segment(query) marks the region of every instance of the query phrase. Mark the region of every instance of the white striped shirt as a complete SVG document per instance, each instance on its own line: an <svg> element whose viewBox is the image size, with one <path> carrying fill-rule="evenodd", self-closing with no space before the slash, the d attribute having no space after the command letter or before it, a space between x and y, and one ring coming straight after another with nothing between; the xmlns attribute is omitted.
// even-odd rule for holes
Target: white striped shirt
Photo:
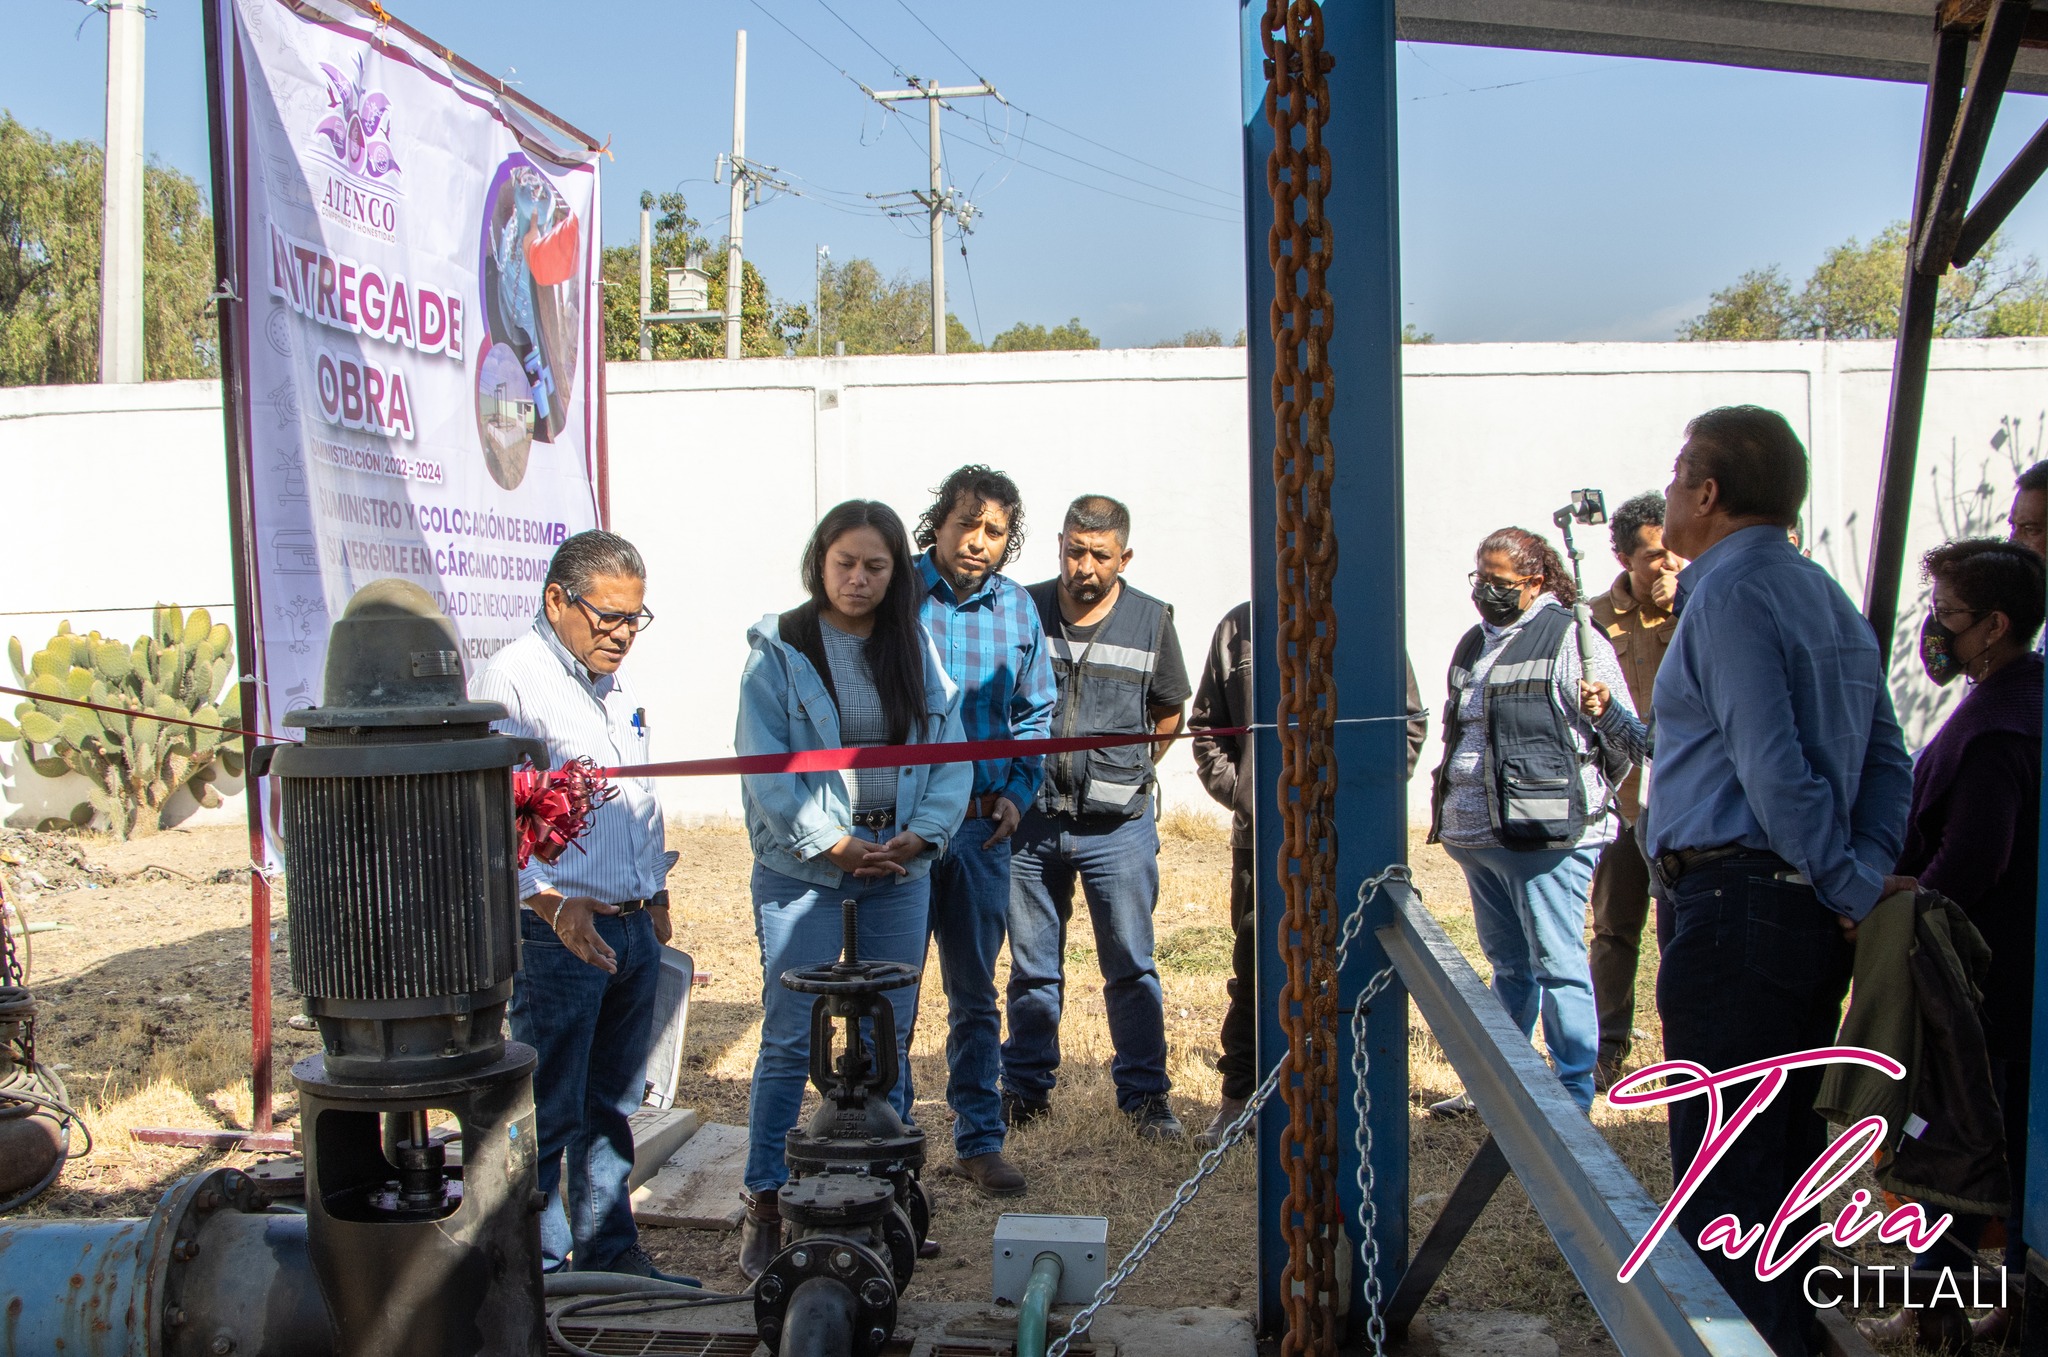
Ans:
<svg viewBox="0 0 2048 1357"><path fill-rule="evenodd" d="M501 649L468 685L471 699L503 703L511 715L492 727L506 734L539 738L547 743L551 768L585 755L604 768L647 762L649 749L645 721L616 674L593 678L566 649L543 613L536 616L532 630ZM608 903L647 898L663 888L668 869L662 811L651 778L614 779L620 794L594 810L588 833L551 865L534 859L519 874L522 901L550 889L567 896L589 896Z"/></svg>

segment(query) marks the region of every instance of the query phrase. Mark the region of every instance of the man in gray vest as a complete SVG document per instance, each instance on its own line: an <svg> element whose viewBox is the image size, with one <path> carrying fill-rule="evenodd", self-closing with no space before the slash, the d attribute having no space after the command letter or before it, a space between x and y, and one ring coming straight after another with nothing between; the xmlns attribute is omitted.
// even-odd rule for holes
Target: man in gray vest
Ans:
<svg viewBox="0 0 2048 1357"><path fill-rule="evenodd" d="M1169 1106L1162 993L1153 953L1159 842L1153 816L1153 746L1140 744L1047 757L1039 793L1013 839L1008 925L1012 964L1006 995L1010 1035L1003 1045L1003 1095L1008 1124L1016 1127L1046 1112L1058 1067L1065 942L1077 882L1087 900L1104 987L1118 1105L1143 1137L1175 1140L1185 1132ZM1191 690L1169 606L1121 580L1132 559L1129 510L1113 498L1087 494L1069 505L1059 539L1061 574L1030 589L1046 633L1059 688L1053 737L1171 732L1179 727Z"/></svg>

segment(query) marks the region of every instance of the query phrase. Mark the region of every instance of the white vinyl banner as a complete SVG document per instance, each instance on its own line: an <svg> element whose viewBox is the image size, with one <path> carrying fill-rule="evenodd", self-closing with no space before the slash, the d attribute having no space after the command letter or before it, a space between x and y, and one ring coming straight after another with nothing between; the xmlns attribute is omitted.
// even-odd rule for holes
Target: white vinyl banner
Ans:
<svg viewBox="0 0 2048 1357"><path fill-rule="evenodd" d="M598 168L592 151L564 148L508 103L460 76L440 54L341 4L286 0L208 0L222 9L224 103L235 291L240 298L239 364L248 510L245 537L257 610L260 698L255 727L274 731L286 711L320 702L327 628L358 587L385 576L412 580L428 590L462 633L469 672L531 624L549 559L565 537L597 525Z"/></svg>

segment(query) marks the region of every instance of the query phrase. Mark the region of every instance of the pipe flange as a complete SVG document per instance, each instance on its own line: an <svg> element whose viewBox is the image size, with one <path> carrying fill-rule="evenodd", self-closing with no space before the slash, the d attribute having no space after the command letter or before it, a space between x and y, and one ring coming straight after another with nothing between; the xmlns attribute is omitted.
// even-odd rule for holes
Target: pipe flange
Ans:
<svg viewBox="0 0 2048 1357"><path fill-rule="evenodd" d="M788 1180L778 1192L781 1217L795 1227L824 1231L847 1230L873 1225L891 1210L897 1193L893 1181L860 1173L830 1172Z"/></svg>
<svg viewBox="0 0 2048 1357"><path fill-rule="evenodd" d="M169 1353L198 1352L205 1337L188 1333L185 1282L188 1266L201 1249L200 1235L209 1219L222 1210L258 1215L267 1209L267 1202L258 1184L238 1168L220 1168L182 1180L160 1201L145 1232L149 1307L157 1315L162 1351Z"/></svg>
<svg viewBox="0 0 2048 1357"><path fill-rule="evenodd" d="M853 1357L879 1357L895 1327L898 1295L889 1264L870 1248L852 1240L823 1235L800 1238L779 1253L755 1283L755 1310L757 1333L772 1355L778 1353L784 1336L783 1315L798 1286L811 1279L827 1279L841 1283L854 1298Z"/></svg>
<svg viewBox="0 0 2048 1357"><path fill-rule="evenodd" d="M912 1278L921 1241L917 1234L912 1219L900 1203L892 1202L891 1208L881 1219L879 1227L882 1240L887 1249L898 1291L907 1288Z"/></svg>
<svg viewBox="0 0 2048 1357"><path fill-rule="evenodd" d="M871 1176L894 1179L903 1175L914 1175L925 1162L925 1136L923 1130L913 1127L903 1136L810 1136L802 1126L790 1129L785 1138L785 1157L793 1173L799 1176L865 1172Z"/></svg>

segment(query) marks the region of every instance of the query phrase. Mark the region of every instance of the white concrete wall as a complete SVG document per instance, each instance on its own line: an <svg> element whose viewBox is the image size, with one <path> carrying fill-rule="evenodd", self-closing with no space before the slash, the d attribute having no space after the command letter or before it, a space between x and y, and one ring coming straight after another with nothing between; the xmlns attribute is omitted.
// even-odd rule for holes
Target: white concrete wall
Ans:
<svg viewBox="0 0 2048 1357"><path fill-rule="evenodd" d="M1242 350L1122 350L1110 352L621 364L609 368L613 521L647 553L656 625L643 636L627 671L646 695L657 758L727 753L746 626L800 598L796 559L815 517L844 497L883 498L913 523L934 484L962 461L983 461L1012 473L1026 494L1030 536L1012 574L1027 582L1050 575L1059 513L1080 492L1115 494L1133 508L1134 583L1173 602L1192 668L1216 619L1249 591L1247 409ZM1748 401L1781 409L1812 449L1815 485L1806 520L1815 555L1859 599L1882 435L1891 346L1879 343L1435 345L1405 349L1407 639L1430 706L1440 704L1443 664L1472 616L1463 582L1478 538L1510 522L1554 536L1548 517L1574 487L1604 488L1610 505L1665 483L1686 419L1713 405ZM34 646L68 615L77 629L140 635L150 602L217 603L230 597L218 388L206 382L0 391L0 474L12 489L15 531L0 582L0 630ZM1936 347L1911 545L1915 554L1956 530L2000 531L2014 466L2042 457L2048 391L2048 341L1948 341ZM77 799L9 769L0 750L0 810L18 822ZM669 782L663 793L673 815L721 815L738 807L732 779ZM1941 710L1906 652L1894 675L1911 734L1922 740ZM1166 762L1168 802L1204 804L1183 747ZM1602 588L1614 571L1598 531L1587 534L1589 583Z"/></svg>

